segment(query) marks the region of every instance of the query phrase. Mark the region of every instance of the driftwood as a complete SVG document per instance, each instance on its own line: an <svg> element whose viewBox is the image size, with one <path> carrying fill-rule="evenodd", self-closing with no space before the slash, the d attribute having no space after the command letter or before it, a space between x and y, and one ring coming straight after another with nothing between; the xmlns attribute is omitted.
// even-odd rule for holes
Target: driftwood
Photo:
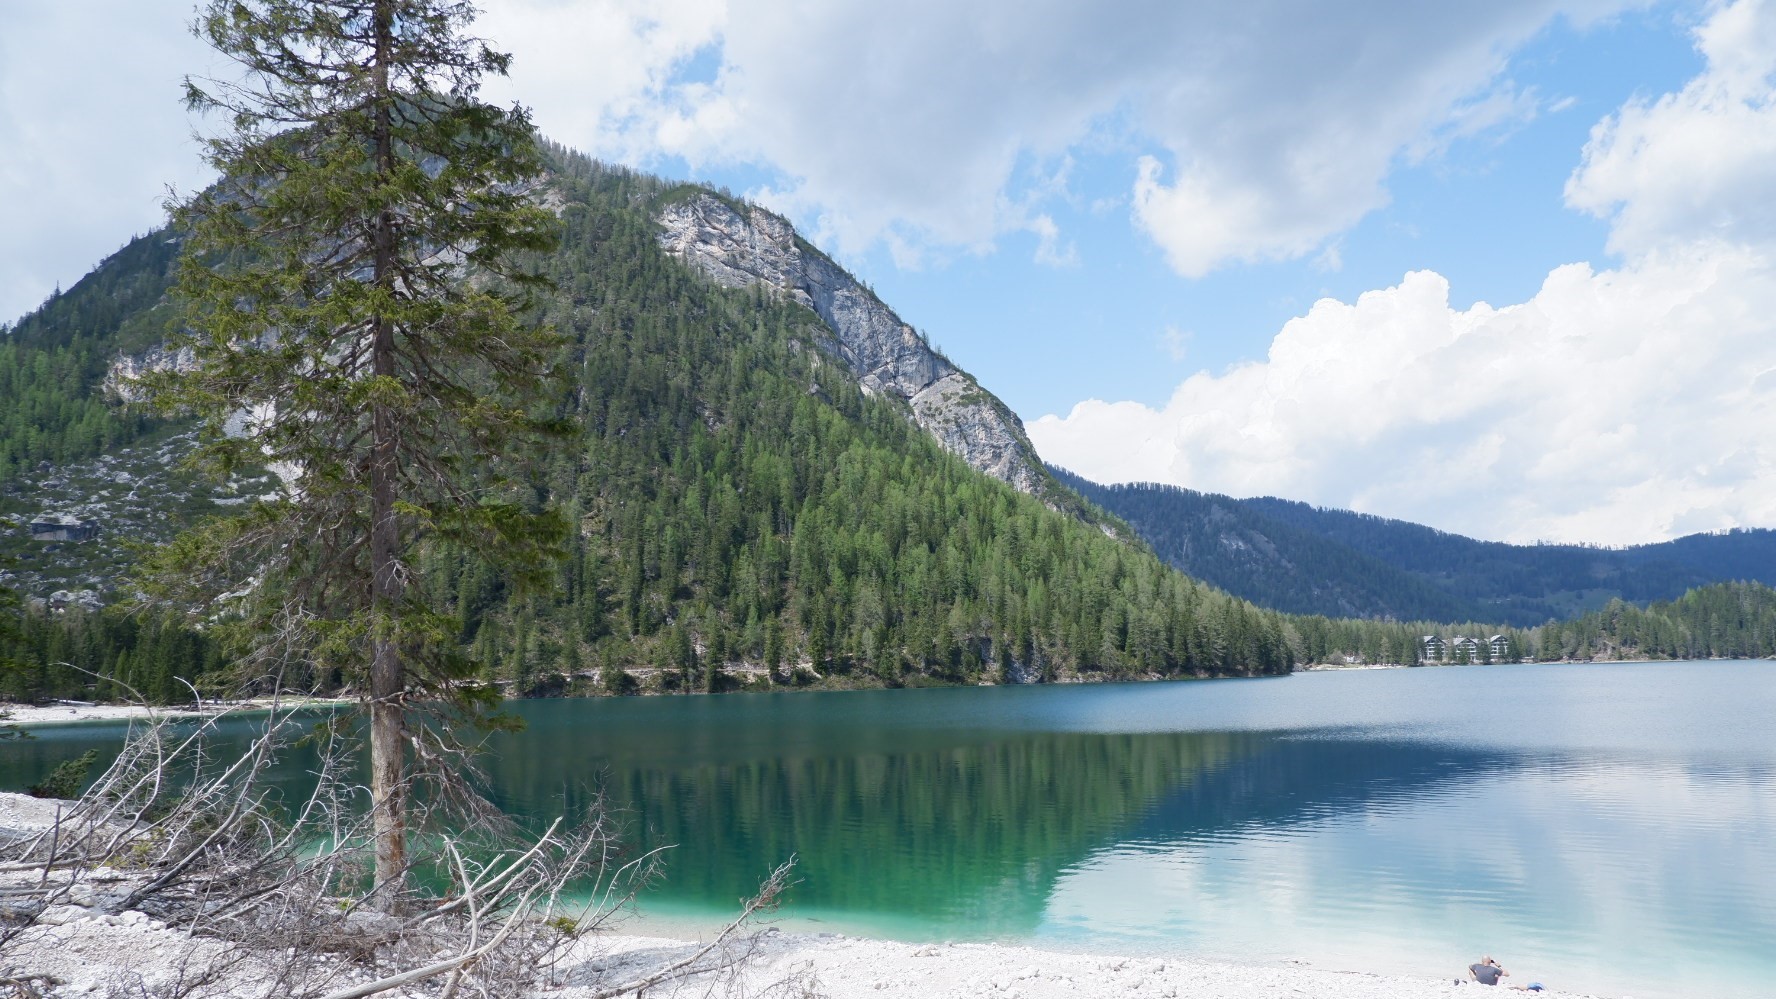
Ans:
<svg viewBox="0 0 1776 999"><path fill-rule="evenodd" d="M601 804L576 824L559 818L540 833L525 835L487 808L435 810L414 820L439 863L424 877L404 881L446 885L436 896L368 889L373 853L366 790L350 780L355 745L324 725L310 734L287 709L273 705L242 752L217 756L217 726L241 716L229 710L182 723L154 714L132 728L121 752L81 799L68 805L41 834L0 849L0 897L10 915L0 918L0 995L34 996L43 977L6 956L46 910L74 902L99 915L139 910L183 933L190 946L177 958L175 979L150 990L139 981L112 989L117 999L226 996L361 999L398 989L458 996L514 996L561 984L566 963L595 931L608 928L652 878L661 851L625 857L614 820ZM769 874L758 893L712 941L683 958L619 984L588 983L600 999L640 993L671 981L730 972L748 962L757 942L746 930L752 918L775 907L788 884L792 860ZM297 802L282 803L267 774L301 736L318 741L312 790Z"/></svg>

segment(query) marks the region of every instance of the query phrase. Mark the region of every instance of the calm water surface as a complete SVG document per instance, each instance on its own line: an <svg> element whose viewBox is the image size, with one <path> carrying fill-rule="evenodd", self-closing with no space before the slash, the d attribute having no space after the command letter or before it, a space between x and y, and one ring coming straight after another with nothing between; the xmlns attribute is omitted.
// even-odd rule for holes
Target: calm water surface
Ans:
<svg viewBox="0 0 1776 999"><path fill-rule="evenodd" d="M641 846L672 844L665 881L648 905L652 918L705 922L730 911L772 865L795 854L800 880L787 913L791 924L912 939L997 939L1071 949L1149 952L1453 975L1485 951L1500 957L1518 980L1643 997L1776 994L1776 665L1766 661L1574 666L1509 666L1319 673L1250 681L523 702L527 731L498 740L490 767L508 810L539 817L582 808L596 786L629 815ZM9 788L91 744L115 743L115 725L42 729L34 742L0 748Z"/></svg>

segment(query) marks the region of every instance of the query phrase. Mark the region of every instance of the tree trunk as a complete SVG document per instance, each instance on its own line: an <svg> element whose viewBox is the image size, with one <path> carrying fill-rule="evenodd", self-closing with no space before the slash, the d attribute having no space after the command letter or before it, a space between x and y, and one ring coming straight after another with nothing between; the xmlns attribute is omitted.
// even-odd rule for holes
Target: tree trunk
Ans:
<svg viewBox="0 0 1776 999"><path fill-rule="evenodd" d="M371 539L372 598L371 727L370 731L377 885L398 888L406 868L408 784L405 761L404 665L392 626L400 602L399 527L395 510L397 463L395 418L385 405L377 404L372 411L372 452L369 473L372 506ZM374 10L375 52L372 79L374 94L376 171L380 180L392 177L394 169L388 65L393 46L392 12L388 2L379 2ZM386 291L393 289L395 273L395 233L393 213L380 209L374 228L373 283ZM372 370L377 378L396 375L394 329L386 315L376 315L372 321Z"/></svg>

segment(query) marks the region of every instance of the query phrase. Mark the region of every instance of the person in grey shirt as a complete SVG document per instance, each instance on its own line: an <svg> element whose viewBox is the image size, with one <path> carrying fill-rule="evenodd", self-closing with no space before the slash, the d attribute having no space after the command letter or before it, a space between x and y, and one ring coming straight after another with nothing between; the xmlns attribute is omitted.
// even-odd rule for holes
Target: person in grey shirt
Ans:
<svg viewBox="0 0 1776 999"><path fill-rule="evenodd" d="M1499 963L1490 956L1486 956L1478 963L1471 965L1468 969L1472 978L1479 983L1485 985L1498 985L1501 979L1510 974Z"/></svg>

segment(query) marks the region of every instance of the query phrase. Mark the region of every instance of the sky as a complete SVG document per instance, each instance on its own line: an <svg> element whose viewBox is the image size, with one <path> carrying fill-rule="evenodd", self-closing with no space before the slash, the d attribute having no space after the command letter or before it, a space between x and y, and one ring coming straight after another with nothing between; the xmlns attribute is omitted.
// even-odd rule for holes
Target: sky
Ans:
<svg viewBox="0 0 1776 999"><path fill-rule="evenodd" d="M1239 496L1270 495L1405 519L1484 539L1629 544L1776 522L1776 0L1508 0L1444 5L1411 0L1261 0L1183 5L1172 0L900 0L487 0L475 30L515 56L510 77L488 82L487 98L528 105L546 135L603 159L727 187L784 214L1021 415L1043 458L1103 482L1156 481ZM181 77L226 69L186 31L190 3L152 0L13 0L0 14L0 318L21 315L163 216L163 198L207 181L179 98Z"/></svg>

